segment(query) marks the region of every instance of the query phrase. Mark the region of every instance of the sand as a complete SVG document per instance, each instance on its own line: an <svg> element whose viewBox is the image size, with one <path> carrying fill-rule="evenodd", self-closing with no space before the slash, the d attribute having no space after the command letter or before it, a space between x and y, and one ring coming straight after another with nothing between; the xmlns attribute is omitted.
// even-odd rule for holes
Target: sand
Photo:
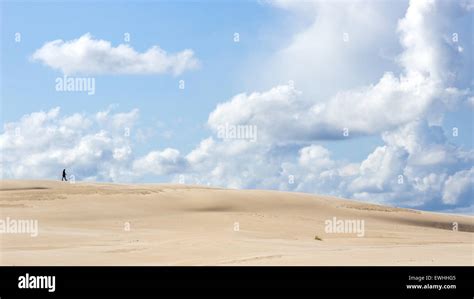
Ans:
<svg viewBox="0 0 474 299"><path fill-rule="evenodd" d="M0 186L0 220L38 220L38 235L5 232L0 235L0 265L297 265L473 265L474 217L434 213L369 204L330 197L296 193L254 190L234 190L185 185L130 185L28 180L2 180ZM325 221L335 219L340 220L364 220L364 237L359 237L354 233L327 233Z"/></svg>

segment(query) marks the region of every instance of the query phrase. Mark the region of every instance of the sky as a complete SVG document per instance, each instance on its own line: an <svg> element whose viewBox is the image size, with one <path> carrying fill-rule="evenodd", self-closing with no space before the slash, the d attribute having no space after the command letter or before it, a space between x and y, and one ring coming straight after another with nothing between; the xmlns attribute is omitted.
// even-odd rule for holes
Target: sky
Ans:
<svg viewBox="0 0 474 299"><path fill-rule="evenodd" d="M473 23L474 1L212 1L1 1L1 99L0 172L3 179L60 179L63 167L73 181L99 181L125 183L159 183L174 182L242 189L266 189L330 195L383 204L453 213L473 213L474 152L473 147Z"/></svg>

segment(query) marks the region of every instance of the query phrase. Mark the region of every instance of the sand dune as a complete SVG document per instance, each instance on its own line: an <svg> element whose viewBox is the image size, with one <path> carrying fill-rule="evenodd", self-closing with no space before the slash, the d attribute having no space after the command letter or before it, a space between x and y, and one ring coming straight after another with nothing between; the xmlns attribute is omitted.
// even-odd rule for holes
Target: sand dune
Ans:
<svg viewBox="0 0 474 299"><path fill-rule="evenodd" d="M7 265L469 265L473 265L474 217L433 213L368 204L328 197L296 193L251 190L245 191L182 185L128 185L85 183L78 182L74 184L51 181L0 181L0 220L37 220L39 231L36 237L26 233L0 233L0 265ZM354 233L327 233L325 220L364 220L364 237L359 237Z"/></svg>

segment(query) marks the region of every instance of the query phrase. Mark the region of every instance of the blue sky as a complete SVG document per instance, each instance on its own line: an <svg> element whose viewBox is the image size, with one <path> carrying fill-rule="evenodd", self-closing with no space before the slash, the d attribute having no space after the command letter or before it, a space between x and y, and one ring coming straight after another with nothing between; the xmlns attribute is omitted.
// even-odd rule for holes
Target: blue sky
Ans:
<svg viewBox="0 0 474 299"><path fill-rule="evenodd" d="M5 2L3 8L3 72L8 75L3 77L4 95L2 121L13 121L29 111L39 111L60 105L65 114L79 111L94 112L105 108L111 104L117 104L124 111L137 107L141 108L141 118L150 125L159 120L177 129L176 121L181 118L180 127L187 130L200 126L206 122L208 114L218 102L230 97L241 90L236 72L242 72L241 63L250 52L263 53L269 45L261 42L262 38L254 33L278 21L278 12L253 3L244 2L238 5L222 4L215 2L181 2L127 3L111 4L107 2L72 3L50 2L33 4L29 2L21 3ZM123 76L101 76L97 78L97 91L93 98L84 94L57 94L54 81L59 72L44 67L38 63L33 63L28 59L34 51L47 41L60 38L66 40L76 38L88 32L99 38L109 40L116 45L122 43L126 32L131 34L131 44L139 52L157 44L169 51L177 51L187 48L192 48L203 64L203 69L176 77L163 75ZM179 147L192 148L206 133L199 130L182 140L175 141ZM21 32L22 43L11 43L16 32ZM242 35L242 41L237 45L233 41L234 31ZM187 84L184 90L178 89L178 82L182 78ZM244 22L239 21L239 16L253 16ZM252 46L260 43L259 47Z"/></svg>
<svg viewBox="0 0 474 299"><path fill-rule="evenodd" d="M429 4L399 1L317 1L313 2L261 1L222 2L214 1L152 1L24 2L2 1L1 37L1 121L4 125L0 144L3 153L2 174L5 178L54 178L65 167L79 180L130 182L157 182L180 181L237 188L260 188L328 194L394 205L448 211L470 212L472 205L473 152L472 3L442 1ZM140 55L156 45L167 53L170 70L159 70L153 63L141 62L124 54L110 54L122 43ZM63 76L66 68L72 70L70 76L95 78L95 95L82 92L57 92L55 79ZM226 123L237 126L255 126L259 133L257 142L232 137L220 139L216 132ZM191 60L199 62L197 67L172 58L186 49L192 51ZM92 61L104 69L97 71L83 66ZM142 71L120 71L120 63ZM49 127L57 135L41 138ZM62 40L61 46L45 47L55 40ZM130 137L123 137L123 127L131 128ZM105 51L100 46L101 42L111 43ZM15 42L15 33L21 33L21 42ZM130 33L130 42L124 41L124 33ZM178 65L184 65L183 70L171 71ZM13 131L21 127L20 139ZM234 33L239 33L239 42L234 41ZM184 89L179 88L179 80L184 80ZM88 33L82 44L76 41ZM459 131L456 137L451 133L454 127Z"/></svg>

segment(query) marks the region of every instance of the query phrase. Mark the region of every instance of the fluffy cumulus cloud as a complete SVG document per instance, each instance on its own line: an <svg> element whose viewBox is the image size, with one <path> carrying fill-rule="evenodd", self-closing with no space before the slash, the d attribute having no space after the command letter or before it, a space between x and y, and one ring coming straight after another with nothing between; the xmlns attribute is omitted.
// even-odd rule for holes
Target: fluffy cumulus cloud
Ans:
<svg viewBox="0 0 474 299"><path fill-rule="evenodd" d="M142 53L139 53L130 46L126 44L121 44L115 47L108 41L94 38L88 33L76 39L68 41L56 40L45 43L42 47L36 50L31 57L35 61L39 61L52 68L61 71L67 75L82 74L89 75L112 74L160 74L169 73L175 75L179 75L186 71L194 69L199 66L199 61L195 56L193 51L189 49L176 53L168 53L158 46L154 46Z"/></svg>
<svg viewBox="0 0 474 299"><path fill-rule="evenodd" d="M433 102L440 98L450 102L457 101L466 93L452 88L443 88L431 80L417 73L410 76L397 78L391 73L386 73L377 84L347 91L341 91L325 102L312 102L302 97L302 92L295 89L290 85L280 85L264 92L256 92L249 94L239 94L228 101L219 105L209 116L209 125L214 131L218 131L219 127L228 123L247 125L256 125L259 129L260 137L273 140L302 141L326 139L340 139L381 133L416 120L429 112Z"/></svg>
<svg viewBox="0 0 474 299"><path fill-rule="evenodd" d="M280 189L331 194L398 205L439 209L444 205L470 206L468 198L472 198L472 176L470 170L473 160L473 151L450 144L442 127L444 112L470 99L470 90L455 87L459 80L456 66L459 59L466 58L451 39L450 20L462 14L462 7L454 3L431 1L411 1L403 17L394 28L401 46L401 53L393 57L400 72L386 71L375 83L337 91L329 97L315 96L311 91L309 96L289 85L276 86L268 91L240 94L221 104L210 114L208 124L215 133L225 122L258 127L259 146L249 144L248 151L240 158L220 152L213 155L219 162L212 164L211 170L227 168L229 172L250 174L249 178L240 178L239 187L270 187ZM291 44L277 55L278 59L297 66L284 66L285 70L304 65L305 70L295 70L297 74L311 78L319 86L318 76L306 76L312 62L326 66L320 59L320 45L327 46L321 28L327 28L333 36L340 36L343 21L336 16L336 22L330 22L331 10L324 1L308 3L277 1L278 6L317 16L309 28L297 34ZM331 159L330 151L316 144L317 140L352 138L361 135L380 135L385 142L359 163L349 163ZM358 2L341 9L343 15L354 9L372 12L377 9L364 2ZM335 53L325 53L330 61L338 57L338 51L346 51L341 42ZM222 146L218 141L205 145L208 153ZM355 32L370 18L353 23ZM358 39L358 45L362 50L371 43ZM213 171L208 171L204 176L213 178ZM350 51L340 54L346 57L355 53ZM223 185L230 183L220 176ZM242 164L249 157L251 162ZM295 62L303 59L304 63Z"/></svg>
<svg viewBox="0 0 474 299"><path fill-rule="evenodd" d="M295 90L292 85L282 85L262 93L240 94L220 105L210 114L209 123L213 129L227 121L258 126L263 136L279 140L297 139L302 140L329 139L340 139L344 137L343 133L348 131L349 137L378 134L398 127L426 116L432 122L439 122L443 112L459 102L468 95L468 91L453 87L449 84L457 78L452 67L456 59L456 51L445 32L449 19L457 10L443 2L439 4L433 1L413 1L409 6L404 18L399 21L397 29L403 52L395 58L401 71L399 75L387 71L373 84L360 86L345 90L337 90L333 95L326 97L305 96L304 92ZM328 48L325 38L320 37L322 28L329 25L332 36L341 36L331 31L341 30L338 23L326 23L334 7L323 2L298 3L279 1L275 3L286 8L295 5L298 9L309 6L318 12L318 17L312 27L315 31L303 31L304 38L298 36L277 60L286 61L290 59L291 63L309 69L321 69L320 65L329 65L332 71L335 67L330 61L339 55L357 61L355 54L336 42L330 42L336 52L323 53L331 57L327 59L319 55L320 47ZM369 15L377 13L368 3L358 2L340 10L354 18L357 10L368 11ZM309 76L317 90L321 84L318 77ZM344 72L338 72L337 82L344 81ZM354 44L368 46L368 42L357 40ZM363 22L367 22L369 18L356 21L355 28ZM362 73L351 70L350 75ZM308 67L313 62L319 66ZM297 62L293 59L302 59L306 61ZM317 47L317 52L312 51L313 47Z"/></svg>
<svg viewBox="0 0 474 299"><path fill-rule="evenodd" d="M472 95L467 87L458 86L461 81L456 70L457 60L467 56L451 40L450 20L460 15L470 5L444 1L411 1L403 17L392 27L369 26L371 20L380 25L387 21L376 13L379 6L358 1L351 5L330 8L326 2L298 2L276 1L276 5L316 19L305 29L296 35L289 45L276 55L282 59L282 66L294 75L296 84L277 85L265 91L238 94L217 106L209 115L208 125L215 135L202 140L191 152L183 153L174 148L158 149L142 155L134 155L132 140L123 135L123 127L132 127L138 113L137 109L126 113L99 112L94 117L77 114L60 117L58 109L27 115L17 122L6 124L0 139L0 146L3 154L2 173L4 177L55 177L58 168L72 164L79 177L106 180L127 180L151 175L172 177L176 181L239 188L262 188L328 194L401 206L468 212L473 203L474 150L452 144L442 125L445 111L472 102ZM335 46L336 53L323 53L318 39L326 31L340 33L343 26L352 30L351 38L364 40L350 49L349 59L355 59L381 42L360 34L366 26L377 36L391 28L401 50L394 58L394 69L384 70L367 84L351 86L356 82L349 82L347 87L319 94L304 87L298 89L298 77L318 80L318 75L308 77L308 71L335 57L345 57L344 51ZM321 145L320 140L356 138L362 135L380 136L382 141L364 160L350 162L334 158L329 148ZM256 136L241 136L237 133L231 138L220 138L219 133L224 126L239 132L239 128L255 128ZM296 60L306 67L301 69L288 66ZM348 69L350 76L361 67L357 65ZM63 47L69 43L54 42L53 47ZM113 48L121 53L129 53L131 49ZM110 44L99 42L101 46L110 49ZM345 23L345 18L351 20L352 28ZM361 9L372 17L362 17ZM339 7L344 12L340 15L334 9ZM21 135L15 134L15 128L20 128ZM324 56L313 58L315 52ZM333 81L331 70L327 76ZM86 45L91 37L85 37Z"/></svg>
<svg viewBox="0 0 474 299"><path fill-rule="evenodd" d="M6 123L4 127L4 132L0 137L0 147L2 155L1 164L1 173L3 178L54 178L59 176L62 168L67 168L70 175L74 175L75 179L82 180L117 181L131 180L142 175L145 168L152 168L155 173L166 173L171 165L176 162L176 153L172 150L165 150L161 153L151 153L144 157L136 157L134 152L133 129L139 113L137 109L123 113L114 113L109 109L99 112L94 115L76 114L61 116L59 107L43 112L36 112L23 116L19 121Z"/></svg>
<svg viewBox="0 0 474 299"><path fill-rule="evenodd" d="M145 156L138 159L134 161L132 167L135 174L145 174L163 175L176 173L181 171L185 168L186 164L186 160L180 156L180 153L177 149L167 148L162 151L153 151L149 153Z"/></svg>
<svg viewBox="0 0 474 299"><path fill-rule="evenodd" d="M349 189L356 198L366 199L370 197L379 201L389 201L394 203L398 202L406 206L436 206L449 203L441 196L446 187L445 183L450 177L458 172L470 167L474 161L474 151L466 150L449 143L441 126L429 125L425 120L410 123L396 130L384 133L383 138L385 146L377 148L361 165L361 175L352 182ZM463 197L459 196L450 203L462 205L467 203ZM370 170L377 170L368 173L363 171L366 164ZM373 192L369 192L370 188L370 182L374 182L373 186Z"/></svg>
<svg viewBox="0 0 474 299"><path fill-rule="evenodd" d="M455 204L461 201L468 203L472 201L473 193L474 171L474 167L468 170L462 170L457 172L449 177L445 182L443 190L443 194L442 198L444 203L449 204Z"/></svg>

